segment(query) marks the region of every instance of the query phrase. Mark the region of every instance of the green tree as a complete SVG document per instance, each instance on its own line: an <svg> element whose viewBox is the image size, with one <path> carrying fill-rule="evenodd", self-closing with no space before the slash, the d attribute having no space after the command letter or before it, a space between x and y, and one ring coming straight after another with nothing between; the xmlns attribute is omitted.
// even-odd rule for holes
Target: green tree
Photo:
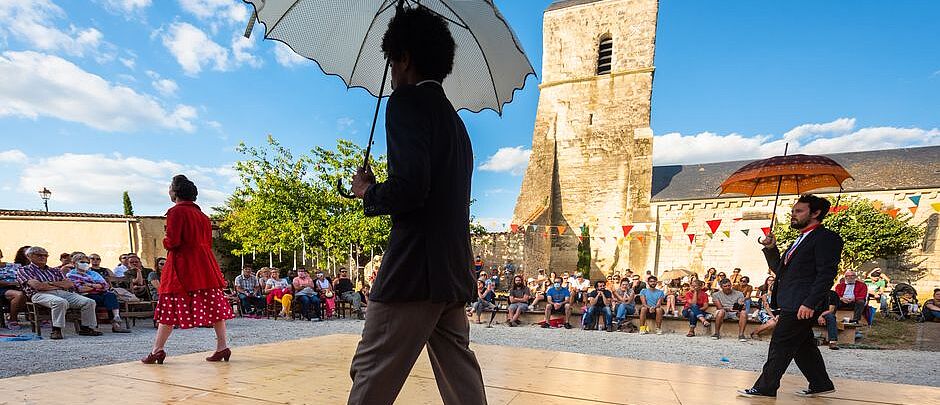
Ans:
<svg viewBox="0 0 940 405"><path fill-rule="evenodd" d="M124 190L123 195L123 205L124 215L129 216L133 216L134 212L132 202L129 196L129 192Z"/></svg>
<svg viewBox="0 0 940 405"><path fill-rule="evenodd" d="M577 268L586 278L590 278L590 272L591 268L590 264L591 260L590 243L590 230L588 225L584 224L580 228L581 236L578 246L578 259Z"/></svg>
<svg viewBox="0 0 940 405"><path fill-rule="evenodd" d="M870 200L862 199L847 201L843 199L839 204L845 208L836 213L829 213L823 221L823 225L839 233L845 242L840 263L840 271L857 269L860 265L875 259L891 259L901 256L909 250L918 246L925 234L925 228L919 225L911 224L912 216L908 214L899 214L896 218L877 209ZM785 222L776 224L774 230L779 246L787 246L795 240L798 231L789 227L789 219Z"/></svg>
<svg viewBox="0 0 940 405"><path fill-rule="evenodd" d="M481 224L477 220L475 216L471 214L469 227L471 235L484 235L488 233L487 229ZM476 198L471 198L469 203L471 207L476 201Z"/></svg>

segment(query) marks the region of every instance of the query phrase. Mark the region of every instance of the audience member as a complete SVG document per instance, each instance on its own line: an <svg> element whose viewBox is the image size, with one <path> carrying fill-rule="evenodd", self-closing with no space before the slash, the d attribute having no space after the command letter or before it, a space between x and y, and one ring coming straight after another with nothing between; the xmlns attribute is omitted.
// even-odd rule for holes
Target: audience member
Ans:
<svg viewBox="0 0 940 405"><path fill-rule="evenodd" d="M867 306L868 294L867 287L865 283L858 281L855 271L851 270L847 270L844 275L844 280L840 281L835 287L836 292L841 299L837 309L851 309L853 313L850 323L856 325L865 314Z"/></svg>
<svg viewBox="0 0 940 405"><path fill-rule="evenodd" d="M591 287L590 280L584 278L584 276L580 273L576 273L575 278L574 284L571 285L573 296L574 294L574 301L578 303L582 303L585 301L585 297Z"/></svg>
<svg viewBox="0 0 940 405"><path fill-rule="evenodd" d="M665 293L661 290L657 289L658 278L655 276L649 276L647 279L647 287L640 291L639 295L641 302L641 307L639 316L640 330L640 334L646 334L650 331L646 324L647 316L651 315L655 316L656 334L662 335L662 321L664 314L663 303L665 299Z"/></svg>
<svg viewBox="0 0 940 405"><path fill-rule="evenodd" d="M262 297L262 287L254 273L251 266L244 266L240 275L236 276L234 283L234 287L241 306L242 312L251 315L263 313L265 303ZM155 270L151 275L157 272ZM157 268L160 268L159 263Z"/></svg>
<svg viewBox="0 0 940 405"><path fill-rule="evenodd" d="M328 319L333 317L335 309L335 292L330 279L325 277L325 275L321 269L316 272L315 287L318 292L321 305L325 307L325 317Z"/></svg>
<svg viewBox="0 0 940 405"><path fill-rule="evenodd" d="M732 284L733 287L737 286L741 281L742 276L740 268L734 268L732 272L732 275L728 278L731 280Z"/></svg>
<svg viewBox="0 0 940 405"><path fill-rule="evenodd" d="M747 321L747 314L745 311L745 298L742 292L733 289L731 279L723 278L718 283L720 289L712 294L713 303L716 307L715 322L715 331L712 337L714 339L720 339L720 330L725 320L738 320L738 340L746 343L747 339L744 333Z"/></svg>
<svg viewBox="0 0 940 405"><path fill-rule="evenodd" d="M61 253L59 257L60 265L56 267L58 269L65 275L74 268L71 259L72 253Z"/></svg>
<svg viewBox="0 0 940 405"><path fill-rule="evenodd" d="M369 302L369 297L371 289L370 284L364 284L360 290L359 293L360 298L362 311L365 312L367 309Z"/></svg>
<svg viewBox="0 0 940 405"><path fill-rule="evenodd" d="M932 322L940 322L940 288L935 288L933 291L933 298L926 301L925 300L923 313L925 321Z"/></svg>
<svg viewBox="0 0 940 405"><path fill-rule="evenodd" d="M33 246L27 250L26 254L31 263L17 270L17 280L21 285L24 292L34 304L46 307L51 310L52 328L50 339L63 339L61 327L64 327L66 311L70 308L76 308L81 310L81 326L78 335L89 336L101 336L101 332L97 330L97 320L95 312L96 305L94 300L74 292L74 284L65 278L61 271L47 266L48 253L43 247Z"/></svg>
<svg viewBox="0 0 940 405"><path fill-rule="evenodd" d="M595 290L587 294L588 301L587 306L587 310L585 314L585 319L582 323L585 330L599 328L598 318L600 314L604 314L604 326L608 333L613 331L612 322L612 312L611 307L613 304L613 296L612 292L606 289L606 280L599 280L595 282Z"/></svg>
<svg viewBox="0 0 940 405"><path fill-rule="evenodd" d="M266 282L264 292L266 295L266 301L269 306L275 301L281 302L282 308L279 315L283 317L287 317L288 312L291 307L293 297L290 284L286 278L280 278L280 269L274 268L270 268L271 276Z"/></svg>
<svg viewBox="0 0 940 405"><path fill-rule="evenodd" d="M828 340L827 342L830 349L834 350L838 350L838 333L836 315L837 307L840 301L839 295L829 289L825 298L821 300L816 306L815 311L820 314L817 319L818 325L827 327Z"/></svg>
<svg viewBox="0 0 940 405"><path fill-rule="evenodd" d="M123 281L130 291L139 298L143 300L150 300L148 284L145 279L145 274L149 274L152 270L144 268L140 258L135 254L130 254L126 256L127 268L124 273Z"/></svg>
<svg viewBox="0 0 940 405"><path fill-rule="evenodd" d="M0 300L5 300L9 302L10 310L8 317L5 321L9 329L18 329L19 325L19 314L26 305L26 296L20 289L20 283L17 282L17 272L23 266L16 263L8 263L0 260ZM0 250L0 259L3 259L3 254Z"/></svg>
<svg viewBox="0 0 940 405"><path fill-rule="evenodd" d="M718 272L716 280L713 283L711 287L712 292L718 291L720 288L720 281L727 278L726 274L723 272Z"/></svg>
<svg viewBox="0 0 940 405"><path fill-rule="evenodd" d="M768 278L770 285L760 297L760 309L757 313L756 319L762 324L750 333L750 338L756 340L760 340L760 335L766 331L771 331L774 329L778 319L778 315L773 314L771 303L773 278L772 276ZM765 281L765 285L768 281Z"/></svg>
<svg viewBox="0 0 940 405"><path fill-rule="evenodd" d="M888 298L887 287L888 289L887 281L882 276L881 268L875 268L869 273L869 277L864 281L867 287L869 300L873 300L879 303L879 310L884 313L888 311Z"/></svg>
<svg viewBox="0 0 940 405"><path fill-rule="evenodd" d="M361 301L358 293L354 289L353 281L348 276L347 270L341 267L339 277L334 282L334 287L336 292L340 299L350 303L353 310L357 315L358 319L363 320L364 318L361 309Z"/></svg>
<svg viewBox="0 0 940 405"><path fill-rule="evenodd" d="M752 297L754 289L749 283L749 276L741 276L738 284L733 285L733 288L738 291L742 292L745 298L745 311L748 315L751 313L750 309L754 305L752 301Z"/></svg>
<svg viewBox="0 0 940 405"><path fill-rule="evenodd" d="M87 256L90 260L91 265L90 270L94 271L100 275L107 280L109 284L113 282L114 276L113 272L109 269L101 266L101 258L99 254L95 253L92 253Z"/></svg>
<svg viewBox="0 0 940 405"><path fill-rule="evenodd" d="M480 255L476 255L475 257L474 264L474 269L476 277L479 277L479 275L484 269L485 264Z"/></svg>
<svg viewBox="0 0 940 405"><path fill-rule="evenodd" d="M717 280L717 271L714 267L710 267L712 268L707 269L706 273L701 280L705 283L706 290L712 290L713 286Z"/></svg>
<svg viewBox="0 0 940 405"><path fill-rule="evenodd" d="M162 272L163 269L166 264L166 258L162 257L158 257L155 261L155 269L148 274L146 278L151 300L157 302L159 297L159 289ZM258 308L262 310L264 303L261 292L261 285L259 281L258 286L257 297Z"/></svg>
<svg viewBox="0 0 940 405"><path fill-rule="evenodd" d="M670 280L664 291L666 295L666 300L664 312L667 315L678 317L680 316L680 312L677 308L677 301L680 301L682 296L680 294L682 289L681 278Z"/></svg>
<svg viewBox="0 0 940 405"><path fill-rule="evenodd" d="M113 276L120 279L124 277L124 272L128 269L127 264L127 259L130 254L125 254L119 255L119 264L114 267L113 272Z"/></svg>
<svg viewBox="0 0 940 405"><path fill-rule="evenodd" d="M511 327L518 326L521 324L518 320L523 311L528 310L528 303L532 294L528 286L526 286L521 275L515 275L512 281L512 285L509 290L508 299L509 303L506 318L506 323Z"/></svg>
<svg viewBox="0 0 940 405"><path fill-rule="evenodd" d="M476 324L482 324L481 315L486 311L495 311L496 308L495 301L496 296L495 291L495 283L485 283L481 281L478 281L477 292L478 299L473 305L473 311L476 316Z"/></svg>
<svg viewBox="0 0 940 405"><path fill-rule="evenodd" d="M73 283L77 292L85 297L93 299L96 306L104 306L108 311L108 316L114 333L129 333L131 332L120 325L123 321L120 315L120 304L115 293L111 292L109 283L99 274L90 269L90 259L83 253L77 252L72 255L72 268L67 275L68 280Z"/></svg>
<svg viewBox="0 0 940 405"><path fill-rule="evenodd" d="M631 276L633 289L634 289L635 300L635 304L642 305L640 298L640 292L647 287L646 282L640 280L640 276L635 274Z"/></svg>
<svg viewBox="0 0 940 405"><path fill-rule="evenodd" d="M706 311L709 305L709 298L707 293L703 289L705 283L699 280L695 280L690 284L691 290L685 293L684 299L685 303L683 308L682 315L689 320L689 331L686 336L691 337L695 336L695 330L698 321L701 321L704 327L708 327L709 323L706 318Z"/></svg>
<svg viewBox="0 0 940 405"><path fill-rule="evenodd" d="M569 321L572 309L571 296L571 291L567 288L563 286L563 277L556 277L551 288L546 291L547 303L545 310L545 319L542 328L548 328L551 326L549 321L552 314L564 314L564 327L569 330L572 327Z"/></svg>
<svg viewBox="0 0 940 405"><path fill-rule="evenodd" d="M26 255L26 251L28 250L30 246L21 246L17 251L14 259L14 263L23 266L27 266L31 263Z"/></svg>
<svg viewBox="0 0 940 405"><path fill-rule="evenodd" d="M298 267L297 272L297 276L293 278L292 283L294 299L301 304L301 316L308 321L319 321L321 310L319 296L313 279L304 267ZM358 302L358 293L356 297Z"/></svg>
<svg viewBox="0 0 940 405"><path fill-rule="evenodd" d="M615 317L614 322L619 328L627 316L635 314L636 310L634 299L635 295L630 278L623 278L620 283L618 288L613 294L616 305Z"/></svg>

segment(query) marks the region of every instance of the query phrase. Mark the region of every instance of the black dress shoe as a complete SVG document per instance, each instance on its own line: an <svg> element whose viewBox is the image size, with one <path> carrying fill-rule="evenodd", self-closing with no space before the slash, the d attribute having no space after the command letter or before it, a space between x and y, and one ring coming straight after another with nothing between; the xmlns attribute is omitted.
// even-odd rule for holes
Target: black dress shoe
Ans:
<svg viewBox="0 0 940 405"><path fill-rule="evenodd" d="M796 391L795 394L800 397L814 397L835 392L835 388L830 388L826 389L807 389Z"/></svg>
<svg viewBox="0 0 940 405"><path fill-rule="evenodd" d="M79 331L77 335L84 336L101 336L102 332L98 331L98 330L87 327L82 326Z"/></svg>
<svg viewBox="0 0 940 405"><path fill-rule="evenodd" d="M775 398L777 394L771 394L765 393L760 391L755 388L748 388L750 389L738 390L737 395L742 397L755 398Z"/></svg>

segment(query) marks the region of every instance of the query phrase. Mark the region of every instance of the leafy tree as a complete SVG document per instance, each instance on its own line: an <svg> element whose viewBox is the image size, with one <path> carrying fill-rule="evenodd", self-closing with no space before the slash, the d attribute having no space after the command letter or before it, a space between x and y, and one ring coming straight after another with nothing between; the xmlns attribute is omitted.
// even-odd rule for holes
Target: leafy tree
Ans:
<svg viewBox="0 0 940 405"><path fill-rule="evenodd" d="M869 199L860 199L847 201L843 199L839 205L846 207L838 212L830 212L823 221L823 225L839 233L845 242L840 263L840 271L857 269L860 265L875 259L890 259L895 258L918 246L925 234L924 227L910 223L913 217L908 214L900 214L894 218L876 208ZM797 235L797 230L791 229L788 221L775 225L774 232L780 246L786 246L792 243Z"/></svg>
<svg viewBox="0 0 940 405"><path fill-rule="evenodd" d="M476 216L471 214L469 227L471 235L484 235L488 233L487 229L481 224L477 221ZM476 198L472 198L469 203L471 206L476 202Z"/></svg>
<svg viewBox="0 0 940 405"><path fill-rule="evenodd" d="M133 216L134 212L131 200L128 191L124 191L123 194L123 205L124 215L129 216Z"/></svg>
<svg viewBox="0 0 940 405"><path fill-rule="evenodd" d="M585 277L589 278L591 269L590 265L591 261L590 240L590 230L588 225L581 225L581 239L578 245L578 257L577 268Z"/></svg>

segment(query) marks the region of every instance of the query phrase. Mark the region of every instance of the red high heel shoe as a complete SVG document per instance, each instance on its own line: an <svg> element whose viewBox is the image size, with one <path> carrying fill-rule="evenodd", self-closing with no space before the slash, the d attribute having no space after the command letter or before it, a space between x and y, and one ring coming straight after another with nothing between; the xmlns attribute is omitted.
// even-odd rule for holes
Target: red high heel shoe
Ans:
<svg viewBox="0 0 940 405"><path fill-rule="evenodd" d="M223 360L227 362L229 361L231 355L231 351L229 348L223 349L225 350L215 352L212 356L206 358L206 361L211 362L218 362Z"/></svg>
<svg viewBox="0 0 940 405"><path fill-rule="evenodd" d="M140 361L145 364L152 364L156 363L162 365L166 357L166 351L162 350L157 351L159 352L147 354L149 355Z"/></svg>

